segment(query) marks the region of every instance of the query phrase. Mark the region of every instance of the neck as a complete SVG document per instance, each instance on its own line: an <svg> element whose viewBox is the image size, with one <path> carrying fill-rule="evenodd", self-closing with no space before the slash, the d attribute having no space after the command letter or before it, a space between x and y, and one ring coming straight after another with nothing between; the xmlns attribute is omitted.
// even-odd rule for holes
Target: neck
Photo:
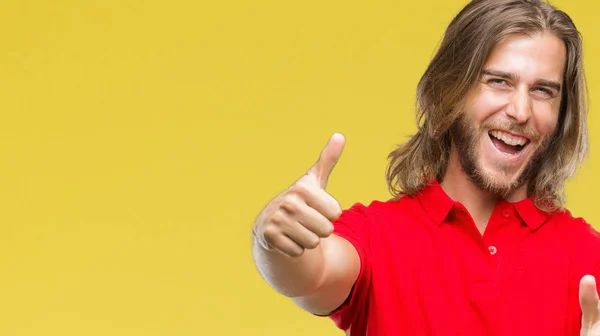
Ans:
<svg viewBox="0 0 600 336"><path fill-rule="evenodd" d="M481 234L484 232L493 211L497 203L502 197L485 190L480 187L476 184L465 174L459 161L458 156L453 146L452 146L448 164L442 182L440 183L442 188L451 199L464 205L472 217ZM513 191L504 199L510 202L517 202L527 197L527 182Z"/></svg>

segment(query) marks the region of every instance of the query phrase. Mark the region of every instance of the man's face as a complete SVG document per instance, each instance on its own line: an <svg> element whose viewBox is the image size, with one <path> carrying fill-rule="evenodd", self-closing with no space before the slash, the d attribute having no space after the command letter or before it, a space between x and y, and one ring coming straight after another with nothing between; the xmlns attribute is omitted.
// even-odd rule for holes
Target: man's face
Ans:
<svg viewBox="0 0 600 336"><path fill-rule="evenodd" d="M566 48L560 39L549 33L530 36L520 35L511 36L496 46L485 65L479 82L467 95L463 113L454 125L451 133L454 146L463 169L467 175L482 188L495 194L506 196L509 192L520 186L537 172L537 161L547 148L558 121L563 73L566 61Z"/></svg>

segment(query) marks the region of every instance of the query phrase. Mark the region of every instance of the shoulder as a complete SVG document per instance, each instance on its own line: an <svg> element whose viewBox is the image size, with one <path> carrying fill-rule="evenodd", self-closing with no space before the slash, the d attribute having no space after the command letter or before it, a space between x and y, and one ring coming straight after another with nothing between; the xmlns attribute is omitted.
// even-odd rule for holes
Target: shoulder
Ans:
<svg viewBox="0 0 600 336"><path fill-rule="evenodd" d="M577 264L586 264L590 267L600 267L600 233L589 223L583 218L573 216L570 211L565 210L553 215L555 223L560 226L563 238L564 239L569 239L574 253L573 257L578 260Z"/></svg>
<svg viewBox="0 0 600 336"><path fill-rule="evenodd" d="M396 216L399 214L405 213L406 209L410 209L420 205L417 199L412 196L403 196L405 197L390 199L385 201L379 200L374 200L369 203L356 203L343 212L359 213L368 217Z"/></svg>
<svg viewBox="0 0 600 336"><path fill-rule="evenodd" d="M589 223L585 219L581 217L574 217L570 211L565 209L561 211L557 212L552 215L554 222L561 227L561 229L570 233L570 235L577 239L581 239L588 240L592 242L600 243L600 233Z"/></svg>
<svg viewBox="0 0 600 336"><path fill-rule="evenodd" d="M585 275L591 274L598 278L600 277L600 233L589 223L583 218L579 217L575 217L567 210L557 214L562 229L561 231L565 233L563 237L570 237L570 244L572 248L571 261L572 272L574 284L579 284L579 280Z"/></svg>
<svg viewBox="0 0 600 336"><path fill-rule="evenodd" d="M343 211L340 221L349 223L351 222L368 227L372 230L384 232L388 232L387 228L394 227L397 229L401 227L412 227L412 225L400 225L411 223L428 221L427 214L416 196L403 196L405 197L390 199L385 201L379 200L374 200L367 204L361 203L356 203L346 210Z"/></svg>

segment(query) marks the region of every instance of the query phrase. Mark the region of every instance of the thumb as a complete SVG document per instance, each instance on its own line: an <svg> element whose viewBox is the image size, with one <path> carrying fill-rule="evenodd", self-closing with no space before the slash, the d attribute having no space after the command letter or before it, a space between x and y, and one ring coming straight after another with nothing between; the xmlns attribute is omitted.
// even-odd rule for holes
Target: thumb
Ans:
<svg viewBox="0 0 600 336"><path fill-rule="evenodd" d="M333 134L328 143L322 151L318 160L309 172L316 176L320 184L321 188L325 188L330 174L341 156L345 143L345 139L343 135L339 133Z"/></svg>
<svg viewBox="0 0 600 336"><path fill-rule="evenodd" d="M581 279L580 283L579 296L580 304L582 311L582 327L587 328L598 318L599 298L596 288L596 282L594 277L590 275L586 275Z"/></svg>

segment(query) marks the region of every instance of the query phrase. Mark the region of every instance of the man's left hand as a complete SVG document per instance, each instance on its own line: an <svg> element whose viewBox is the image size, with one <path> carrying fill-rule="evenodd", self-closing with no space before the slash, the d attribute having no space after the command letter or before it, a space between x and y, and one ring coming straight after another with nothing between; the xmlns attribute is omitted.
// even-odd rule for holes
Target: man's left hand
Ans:
<svg viewBox="0 0 600 336"><path fill-rule="evenodd" d="M590 275L586 275L581 279L580 283L579 298L582 311L582 321L581 336L600 336L600 302L598 293L596 287L596 282L594 277Z"/></svg>

